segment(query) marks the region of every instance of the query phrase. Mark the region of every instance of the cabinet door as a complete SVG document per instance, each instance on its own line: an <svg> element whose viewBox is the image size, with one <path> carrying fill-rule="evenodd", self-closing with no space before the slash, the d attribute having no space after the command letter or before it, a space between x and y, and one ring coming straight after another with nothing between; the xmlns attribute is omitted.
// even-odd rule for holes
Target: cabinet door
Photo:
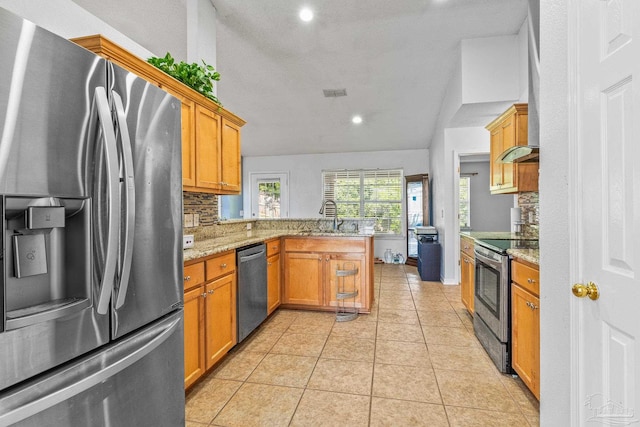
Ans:
<svg viewBox="0 0 640 427"><path fill-rule="evenodd" d="M354 303L357 308L366 308L367 295L366 295L366 286L363 285L365 276L365 270L366 266L365 259L365 254L325 254L325 280L327 292L325 296L325 306L337 307L338 301L335 296L339 292L350 292L357 291L358 295L353 299L349 298L344 300L344 307L354 307ZM356 268L357 274L353 276L338 277L335 273L339 270L351 270Z"/></svg>
<svg viewBox="0 0 640 427"><path fill-rule="evenodd" d="M475 264L474 259L470 257L465 253L461 251L461 299L468 311L472 314L474 313L474 293L475 271Z"/></svg>
<svg viewBox="0 0 640 427"><path fill-rule="evenodd" d="M196 186L201 188L216 189L220 188L220 172L219 168L220 152L220 128L221 118L209 110L199 105L196 105L195 123L196 127Z"/></svg>
<svg viewBox="0 0 640 427"><path fill-rule="evenodd" d="M182 164L183 186L196 186L196 144L195 119L195 103L186 99L187 98L180 97L182 104L181 124L182 136Z"/></svg>
<svg viewBox="0 0 640 427"><path fill-rule="evenodd" d="M267 258L267 285L268 289L267 298L267 306L268 310L267 313L270 314L280 305L280 294L281 290L280 281L280 254L278 253Z"/></svg>
<svg viewBox="0 0 640 427"><path fill-rule="evenodd" d="M321 253L301 253L291 252L285 254L285 267L284 271L285 279L284 284L283 303L288 304L315 306L321 306L323 302L322 281L323 266Z"/></svg>
<svg viewBox="0 0 640 427"><path fill-rule="evenodd" d="M221 190L226 193L234 193L239 194L241 190L241 160L240 155L241 151L240 138L240 129L238 126L224 118L223 117L222 122L221 166L220 164L221 174Z"/></svg>
<svg viewBox="0 0 640 427"><path fill-rule="evenodd" d="M514 283L512 286L512 366L535 396L539 399L539 354L540 350L539 321L539 299L529 292Z"/></svg>
<svg viewBox="0 0 640 427"><path fill-rule="evenodd" d="M490 187L492 190L500 187L503 179L503 172L502 164L497 161L500 153L503 153L503 138L502 129L500 126L490 132Z"/></svg>
<svg viewBox="0 0 640 427"><path fill-rule="evenodd" d="M224 356L237 342L236 317L236 283L235 274L229 274L206 285L206 369L208 369Z"/></svg>
<svg viewBox="0 0 640 427"><path fill-rule="evenodd" d="M501 126L502 130L502 151L498 155L510 148L516 146L516 141L515 116L511 116L510 118L506 119ZM514 164L510 163L501 163L502 174L501 187L506 188L514 187L515 183L514 178Z"/></svg>
<svg viewBox="0 0 640 427"><path fill-rule="evenodd" d="M185 389L192 384L203 374L206 368L205 362L204 339L205 341L204 330L205 310L204 285L184 293L184 350L185 380Z"/></svg>

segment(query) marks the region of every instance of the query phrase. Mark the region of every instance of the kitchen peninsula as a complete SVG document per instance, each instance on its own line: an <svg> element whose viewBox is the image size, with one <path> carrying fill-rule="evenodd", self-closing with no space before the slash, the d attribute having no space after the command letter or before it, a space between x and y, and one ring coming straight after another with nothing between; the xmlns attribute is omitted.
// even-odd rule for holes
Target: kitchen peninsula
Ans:
<svg viewBox="0 0 640 427"><path fill-rule="evenodd" d="M185 375L185 388L190 386L225 356L238 342L238 303L243 297L240 293L243 287L238 285L240 267L236 265L236 249L265 243L267 270L266 277L258 281L266 284L265 317L279 306L296 309L335 311L337 306L338 285L344 283L344 277L338 277L337 271L352 272L351 283L355 296L346 303L360 313L369 313L373 302L373 235L371 231L376 219L344 219L339 229L333 230L332 219L278 219L274 220L236 220L220 222L211 226L185 229L185 234L192 233L195 238L194 248L184 249Z"/></svg>

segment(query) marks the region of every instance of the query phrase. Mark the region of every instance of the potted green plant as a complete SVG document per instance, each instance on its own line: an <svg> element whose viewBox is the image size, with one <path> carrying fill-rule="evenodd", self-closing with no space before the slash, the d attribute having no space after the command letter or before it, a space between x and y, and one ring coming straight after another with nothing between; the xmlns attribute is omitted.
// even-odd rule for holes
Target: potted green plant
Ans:
<svg viewBox="0 0 640 427"><path fill-rule="evenodd" d="M183 61L176 62L169 52L163 57L150 57L146 61L172 77L178 80L220 105L223 106L218 99L213 93L213 87L214 81L220 81L220 74L215 71L214 67L202 61L203 66L196 63L189 64Z"/></svg>

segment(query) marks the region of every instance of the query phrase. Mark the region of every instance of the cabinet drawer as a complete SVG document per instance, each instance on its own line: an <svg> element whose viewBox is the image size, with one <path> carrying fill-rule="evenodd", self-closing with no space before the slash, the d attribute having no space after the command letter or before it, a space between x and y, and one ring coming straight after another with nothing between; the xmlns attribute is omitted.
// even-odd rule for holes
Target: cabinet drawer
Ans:
<svg viewBox="0 0 640 427"><path fill-rule="evenodd" d="M460 250L470 257L475 259L474 248L474 240L470 238L465 237L461 237L460 240Z"/></svg>
<svg viewBox="0 0 640 427"><path fill-rule="evenodd" d="M183 284L185 290L189 289L200 284L204 283L205 279L205 266L204 262L200 262L193 264L184 266Z"/></svg>
<svg viewBox="0 0 640 427"><path fill-rule="evenodd" d="M213 279L235 271L236 265L236 256L235 251L230 251L215 257L206 261L206 280L208 281Z"/></svg>
<svg viewBox="0 0 640 427"><path fill-rule="evenodd" d="M512 263L512 281L516 283L536 296L539 296L539 270L528 266L515 260Z"/></svg>
<svg viewBox="0 0 640 427"><path fill-rule="evenodd" d="M289 252L325 252L338 253L342 252L353 253L365 253L365 240L362 238L329 238L319 237L313 238L307 237L298 239L297 238L285 239L285 250Z"/></svg>
<svg viewBox="0 0 640 427"><path fill-rule="evenodd" d="M267 253L267 257L277 254L280 252L280 239L274 239L272 240L266 241Z"/></svg>

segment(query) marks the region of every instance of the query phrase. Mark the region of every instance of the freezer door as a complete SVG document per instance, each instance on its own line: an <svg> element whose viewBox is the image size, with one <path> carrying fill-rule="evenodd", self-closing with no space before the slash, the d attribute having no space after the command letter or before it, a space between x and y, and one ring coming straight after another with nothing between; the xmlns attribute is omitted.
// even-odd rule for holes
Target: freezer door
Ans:
<svg viewBox="0 0 640 427"><path fill-rule="evenodd" d="M120 169L120 203L121 209L118 263L114 291L112 298L113 316L113 339L122 336L181 306L183 298L182 285L183 260L182 235L181 102L164 91L116 65L108 63L109 98L116 125L117 146Z"/></svg>
<svg viewBox="0 0 640 427"><path fill-rule="evenodd" d="M84 183L82 172L86 157L87 128L95 86L105 86L105 61L92 53L78 46L0 8L0 78L0 194L13 195L72 197L86 197L88 191Z"/></svg>
<svg viewBox="0 0 640 427"><path fill-rule="evenodd" d="M0 425L26 427L57 426L149 426L168 427L183 426L185 422L183 378L183 314L181 309L150 326L96 353L51 372L44 376L0 394Z"/></svg>

